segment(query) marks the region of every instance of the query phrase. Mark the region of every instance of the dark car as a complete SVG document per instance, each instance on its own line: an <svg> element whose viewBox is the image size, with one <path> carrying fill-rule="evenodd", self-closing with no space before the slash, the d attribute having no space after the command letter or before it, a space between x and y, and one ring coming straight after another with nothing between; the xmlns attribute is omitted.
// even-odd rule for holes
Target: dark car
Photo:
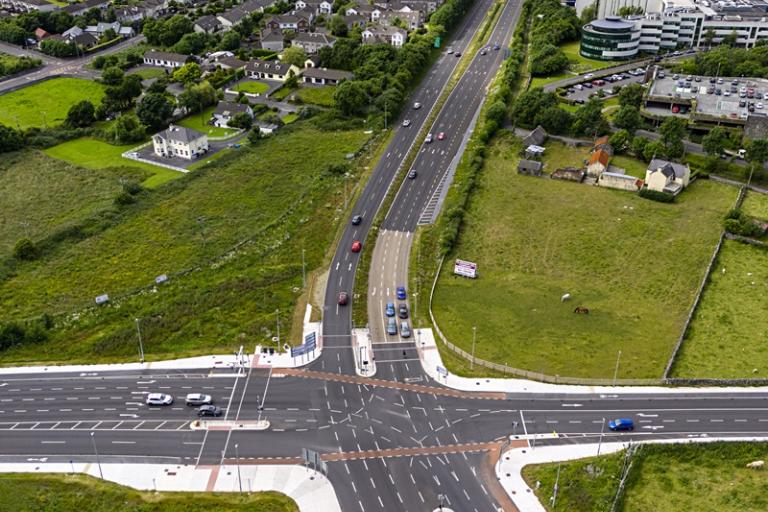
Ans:
<svg viewBox="0 0 768 512"><path fill-rule="evenodd" d="M629 419L616 419L608 421L608 426L610 430L615 431L630 431L634 430L634 424L633 420Z"/></svg>
<svg viewBox="0 0 768 512"><path fill-rule="evenodd" d="M222 409L216 406L210 405L204 405L199 408L197 415L201 417L209 416L214 417L218 417L222 415Z"/></svg>
<svg viewBox="0 0 768 512"><path fill-rule="evenodd" d="M494 50L498 51L500 49L500 45L498 44L494 44L493 49Z"/></svg>
<svg viewBox="0 0 768 512"><path fill-rule="evenodd" d="M359 225L362 221L362 216L358 215L354 215L352 219L352 224L355 225Z"/></svg>
<svg viewBox="0 0 768 512"><path fill-rule="evenodd" d="M416 170L412 170L407 174L408 179L415 179L417 176L417 172Z"/></svg>
<svg viewBox="0 0 768 512"><path fill-rule="evenodd" d="M398 314L399 318L403 319L407 319L408 317L408 308L406 304L404 303L400 303L398 307Z"/></svg>
<svg viewBox="0 0 768 512"><path fill-rule="evenodd" d="M461 57L462 53L461 55L461 52L456 52L454 53L455 57Z"/></svg>
<svg viewBox="0 0 768 512"><path fill-rule="evenodd" d="M348 296L347 292L343 291L339 293L338 297L338 301L337 301L339 305L347 305L348 301Z"/></svg>

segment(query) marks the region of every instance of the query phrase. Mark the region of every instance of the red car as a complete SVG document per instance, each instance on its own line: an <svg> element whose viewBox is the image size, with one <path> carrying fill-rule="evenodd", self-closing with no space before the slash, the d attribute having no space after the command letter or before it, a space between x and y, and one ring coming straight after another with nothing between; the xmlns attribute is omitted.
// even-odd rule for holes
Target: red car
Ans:
<svg viewBox="0 0 768 512"><path fill-rule="evenodd" d="M680 107L676 105L673 105L671 110L673 114L674 113L679 113L680 111Z"/></svg>
<svg viewBox="0 0 768 512"><path fill-rule="evenodd" d="M338 300L338 304L341 305L347 305L348 301L348 293L343 291L339 293Z"/></svg>
<svg viewBox="0 0 768 512"><path fill-rule="evenodd" d="M355 253L356 253L360 252L362 248L362 244L360 241L356 240L352 243L351 247L351 251Z"/></svg>
<svg viewBox="0 0 768 512"><path fill-rule="evenodd" d="M444 140L445 136L444 132L439 132L437 136L437 139L440 140Z"/></svg>

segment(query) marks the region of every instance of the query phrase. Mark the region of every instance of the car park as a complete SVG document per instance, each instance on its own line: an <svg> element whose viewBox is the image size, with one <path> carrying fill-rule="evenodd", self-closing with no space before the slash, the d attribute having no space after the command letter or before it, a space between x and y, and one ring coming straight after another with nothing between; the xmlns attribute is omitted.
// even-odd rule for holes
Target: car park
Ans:
<svg viewBox="0 0 768 512"><path fill-rule="evenodd" d="M171 405L173 402L173 397L170 395L162 393L149 393L146 398L146 404L150 406L158 406Z"/></svg>
<svg viewBox="0 0 768 512"><path fill-rule="evenodd" d="M403 127L407 127L410 126L411 122L409 119L405 119L404 121L403 119L402 125Z"/></svg>
<svg viewBox="0 0 768 512"><path fill-rule="evenodd" d="M359 253L360 252L362 248L362 243L358 240L354 240L351 246L351 251L355 253Z"/></svg>
<svg viewBox="0 0 768 512"><path fill-rule="evenodd" d="M632 431L634 428L634 422L630 419L621 418L608 421L608 426L610 430L615 431Z"/></svg>
<svg viewBox="0 0 768 512"><path fill-rule="evenodd" d="M407 176L408 179L415 179L417 176L417 172L415 169L411 169L413 170L410 170Z"/></svg>
<svg viewBox="0 0 768 512"><path fill-rule="evenodd" d="M394 317L395 315L395 307L394 303L390 302L388 302L385 309L385 313L387 317Z"/></svg>
<svg viewBox="0 0 768 512"><path fill-rule="evenodd" d="M388 319L387 328L387 334L390 335L396 335L397 333L397 323L395 319L396 318L390 318Z"/></svg>
<svg viewBox="0 0 768 512"><path fill-rule="evenodd" d="M347 305L348 303L348 293L344 291L341 291L338 296L338 301L336 302L340 305Z"/></svg>
<svg viewBox="0 0 768 512"><path fill-rule="evenodd" d="M409 338L411 335L411 330L409 325L407 321L402 321L400 327L400 333L402 338Z"/></svg>
<svg viewBox="0 0 768 512"><path fill-rule="evenodd" d="M398 286L396 292L397 299L401 300L405 300L407 297L406 288L403 286Z"/></svg>
<svg viewBox="0 0 768 512"><path fill-rule="evenodd" d="M426 137L425 138L425 143L430 143L433 141L433 137L432 133L428 133Z"/></svg>
<svg viewBox="0 0 768 512"><path fill-rule="evenodd" d="M352 217L352 221L351 221L353 225L359 225L362 221L362 216L358 215L356 215Z"/></svg>
<svg viewBox="0 0 768 512"><path fill-rule="evenodd" d="M197 413L199 417L203 417L207 416L214 417L218 417L222 415L222 409L218 407L211 405L204 405L200 407Z"/></svg>
<svg viewBox="0 0 768 512"><path fill-rule="evenodd" d="M186 395L185 400L186 405L194 406L207 405L212 404L212 396L199 393L191 393Z"/></svg>
<svg viewBox="0 0 768 512"><path fill-rule="evenodd" d="M401 302L398 306L398 317L402 319L407 319L408 317L408 308L406 304Z"/></svg>

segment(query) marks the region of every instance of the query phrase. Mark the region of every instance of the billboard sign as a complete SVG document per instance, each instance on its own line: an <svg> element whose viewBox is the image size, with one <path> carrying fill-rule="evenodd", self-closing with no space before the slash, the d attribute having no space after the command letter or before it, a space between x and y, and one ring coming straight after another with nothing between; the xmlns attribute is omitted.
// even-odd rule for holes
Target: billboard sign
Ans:
<svg viewBox="0 0 768 512"><path fill-rule="evenodd" d="M466 277L473 278L473 279L477 277L477 263L456 259L454 266L454 274Z"/></svg>

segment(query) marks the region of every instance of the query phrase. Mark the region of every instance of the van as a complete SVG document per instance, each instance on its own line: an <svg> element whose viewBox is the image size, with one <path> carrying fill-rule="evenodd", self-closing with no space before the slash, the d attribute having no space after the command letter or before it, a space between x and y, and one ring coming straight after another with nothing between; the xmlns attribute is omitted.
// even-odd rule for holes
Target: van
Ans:
<svg viewBox="0 0 768 512"><path fill-rule="evenodd" d="M408 322L404 321L402 321L400 329L402 339L403 338L409 338L411 335L411 331Z"/></svg>
<svg viewBox="0 0 768 512"><path fill-rule="evenodd" d="M395 318L388 318L387 330L387 334L390 335L396 335L397 333L397 324Z"/></svg>

